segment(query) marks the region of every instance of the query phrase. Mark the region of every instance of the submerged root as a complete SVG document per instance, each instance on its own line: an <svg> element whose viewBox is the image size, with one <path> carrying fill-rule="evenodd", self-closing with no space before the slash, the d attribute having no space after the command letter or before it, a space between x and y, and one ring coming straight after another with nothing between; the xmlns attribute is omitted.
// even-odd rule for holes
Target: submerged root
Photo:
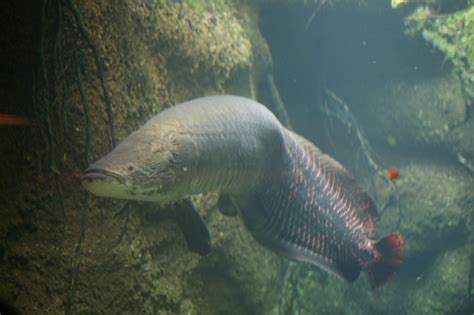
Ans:
<svg viewBox="0 0 474 315"><path fill-rule="evenodd" d="M265 75L265 81L271 98L272 110L275 114L279 120L286 128L291 129L291 126L289 118L283 101L274 81L273 75L270 72Z"/></svg>
<svg viewBox="0 0 474 315"><path fill-rule="evenodd" d="M107 249L105 253L108 253L118 246L122 241L124 237L128 227L132 213L132 211L129 206L130 205L130 201L126 201L119 209L116 213L115 216L116 217L120 216L125 215L125 221L118 238L117 239L112 246Z"/></svg>
<svg viewBox="0 0 474 315"><path fill-rule="evenodd" d="M111 98L108 91L107 84L105 79L103 62L98 49L94 42L85 28L79 11L74 1L75 0L68 0L69 7L72 12L78 28L81 34L94 55L94 59L98 73L98 76L100 80L106 105L106 109L108 121L108 126L110 137L112 147L115 147L116 143L114 127L114 123Z"/></svg>
<svg viewBox="0 0 474 315"><path fill-rule="evenodd" d="M46 58L46 52L48 41L46 36L48 25L48 1L44 0L41 5L39 40L38 43L38 65L36 76L34 73L33 84L34 106L38 106L38 111L40 119L43 124L44 128L41 128L41 134L46 147L47 158L46 159L48 169L54 168L55 146L55 141L53 134L51 120L51 111L50 107L51 101L49 76ZM41 89L42 93L38 93Z"/></svg>
<svg viewBox="0 0 474 315"><path fill-rule="evenodd" d="M91 130L90 113L89 104L85 94L84 88L81 77L81 67L79 63L78 63L76 71L76 77L79 89L81 99L85 115L85 131L86 135L85 142L85 162L86 168L90 164L90 160L91 134Z"/></svg>
<svg viewBox="0 0 474 315"><path fill-rule="evenodd" d="M85 208L81 211L80 220L80 226L79 239L76 245L75 252L73 260L73 266L69 282L67 295L67 299L65 305L65 314L69 314L73 311L71 309L74 303L74 299L77 289L77 285L83 258L84 254L83 244L85 239L85 234L87 222L87 213L90 209L90 195L86 193L84 205L85 203Z"/></svg>
<svg viewBox="0 0 474 315"><path fill-rule="evenodd" d="M301 308L298 289L299 283L298 283L300 278L298 273L298 269L294 267L294 263L285 260L283 268L282 283L281 295L282 297L280 304L279 310L281 315L300 314L301 312ZM290 290L288 293L288 289Z"/></svg>
<svg viewBox="0 0 474 315"><path fill-rule="evenodd" d="M474 163L473 163L460 152L459 150L455 149L455 151L458 161L461 165L465 167L465 169L469 171L473 174L474 174Z"/></svg>

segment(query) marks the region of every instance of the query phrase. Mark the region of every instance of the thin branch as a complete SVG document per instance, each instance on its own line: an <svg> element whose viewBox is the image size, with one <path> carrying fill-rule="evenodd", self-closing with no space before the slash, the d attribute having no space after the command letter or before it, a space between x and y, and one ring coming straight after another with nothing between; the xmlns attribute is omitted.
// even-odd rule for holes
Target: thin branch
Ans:
<svg viewBox="0 0 474 315"><path fill-rule="evenodd" d="M61 0L56 0L56 5L57 21L53 47L55 81L58 86L57 91L58 89L57 95L60 106L60 120L62 124L64 134L66 135L68 130L66 109L65 100L65 81L60 79L67 68L63 66L62 36L63 32L63 10Z"/></svg>
<svg viewBox="0 0 474 315"><path fill-rule="evenodd" d="M127 201L120 208L120 209L116 212L115 217L122 215L125 213L126 215L125 222L117 240L112 246L105 251L105 253L108 253L118 246L122 241L124 237L127 230L128 224L129 224L132 212L130 208L128 207L130 203L131 202Z"/></svg>
<svg viewBox="0 0 474 315"><path fill-rule="evenodd" d="M458 162L463 166L469 171L474 174L474 164L471 162L464 156L455 148L455 152L457 156Z"/></svg>
<svg viewBox="0 0 474 315"><path fill-rule="evenodd" d="M45 108L41 111L44 113L44 119L46 126L46 141L45 143L47 147L47 162L49 168L54 168L55 145L54 141L53 136L52 126L50 116L50 89L49 84L47 67L45 57L44 49L46 38L46 33L47 13L46 13L48 1L44 0L41 7L40 24L40 33L39 31L40 36L39 41L38 54L41 76L44 86L44 94L43 99Z"/></svg>
<svg viewBox="0 0 474 315"><path fill-rule="evenodd" d="M327 88L325 88L325 91L328 96L333 99L336 103L340 105L339 110L328 110L327 113L336 118L348 128L349 130L354 132L365 159L369 167L373 170L378 173L383 173L383 168L378 165L372 157L372 151L368 142L364 135L362 130L359 125L355 117L354 117L347 104L333 92Z"/></svg>
<svg viewBox="0 0 474 315"><path fill-rule="evenodd" d="M89 103L88 102L85 94L83 85L81 77L81 68L80 63L78 63L76 69L76 71L77 81L82 102L85 115L85 129L86 133L85 146L85 156L86 165L87 167L90 163L90 156L91 138L90 115Z"/></svg>
<svg viewBox="0 0 474 315"><path fill-rule="evenodd" d="M311 16L310 16L305 24L305 33L309 28L309 27L318 13L319 13L325 2L326 1L321 1L317 6L313 12Z"/></svg>
<svg viewBox="0 0 474 315"><path fill-rule="evenodd" d="M85 234L87 222L87 215L86 211L90 210L90 195L86 193L85 200L85 208L81 211L80 220L80 228L79 239L76 245L74 258L73 259L73 266L69 283L67 298L65 306L65 314L70 314L73 303L74 298L77 290L77 283L79 278L80 270L82 264L83 250L83 245L85 238Z"/></svg>
<svg viewBox="0 0 474 315"><path fill-rule="evenodd" d="M278 90L274 81L273 75L269 72L266 76L266 81L270 95L272 99L273 109L277 117L284 126L291 129L290 121L283 101Z"/></svg>

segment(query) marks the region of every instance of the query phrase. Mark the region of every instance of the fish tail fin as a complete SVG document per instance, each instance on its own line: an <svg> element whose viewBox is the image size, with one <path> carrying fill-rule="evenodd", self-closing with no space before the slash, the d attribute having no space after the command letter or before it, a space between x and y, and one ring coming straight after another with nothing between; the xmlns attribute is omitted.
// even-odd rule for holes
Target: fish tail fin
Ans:
<svg viewBox="0 0 474 315"><path fill-rule="evenodd" d="M404 251L404 241L402 236L399 232L395 232L386 236L374 243L375 250L379 253L379 257L367 267L367 271L372 288L376 288L383 285L393 277L398 271L403 261Z"/></svg>

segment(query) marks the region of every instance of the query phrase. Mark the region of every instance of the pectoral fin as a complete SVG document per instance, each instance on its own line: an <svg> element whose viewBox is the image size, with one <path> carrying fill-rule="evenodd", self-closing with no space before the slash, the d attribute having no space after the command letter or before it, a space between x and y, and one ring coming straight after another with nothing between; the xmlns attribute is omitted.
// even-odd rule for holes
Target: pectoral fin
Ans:
<svg viewBox="0 0 474 315"><path fill-rule="evenodd" d="M232 199L232 197L227 193L221 192L218 199L218 203L217 203L219 211L224 215L233 217L238 215L239 211L237 206Z"/></svg>
<svg viewBox="0 0 474 315"><path fill-rule="evenodd" d="M194 204L189 197L176 203L175 206L177 223L182 231L189 249L194 252L202 256L203 256L209 253L211 249L211 240L209 231L206 224L198 212Z"/></svg>

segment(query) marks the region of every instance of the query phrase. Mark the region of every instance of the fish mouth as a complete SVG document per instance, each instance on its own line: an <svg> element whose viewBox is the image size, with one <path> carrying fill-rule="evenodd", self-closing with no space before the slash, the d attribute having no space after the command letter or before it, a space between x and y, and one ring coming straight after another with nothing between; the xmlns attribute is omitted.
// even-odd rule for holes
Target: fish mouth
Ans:
<svg viewBox="0 0 474 315"><path fill-rule="evenodd" d="M125 182L124 177L117 173L110 171L98 168L89 168L87 169L86 169L81 178L81 182L85 183L86 182L107 181L111 182L115 182L123 184Z"/></svg>
<svg viewBox="0 0 474 315"><path fill-rule="evenodd" d="M81 178L81 184L87 191L97 196L102 197L119 199L149 201L158 201L157 196L153 195L153 190L148 191L139 185L135 185L126 177L113 171L106 170L102 168L92 166L85 170Z"/></svg>

